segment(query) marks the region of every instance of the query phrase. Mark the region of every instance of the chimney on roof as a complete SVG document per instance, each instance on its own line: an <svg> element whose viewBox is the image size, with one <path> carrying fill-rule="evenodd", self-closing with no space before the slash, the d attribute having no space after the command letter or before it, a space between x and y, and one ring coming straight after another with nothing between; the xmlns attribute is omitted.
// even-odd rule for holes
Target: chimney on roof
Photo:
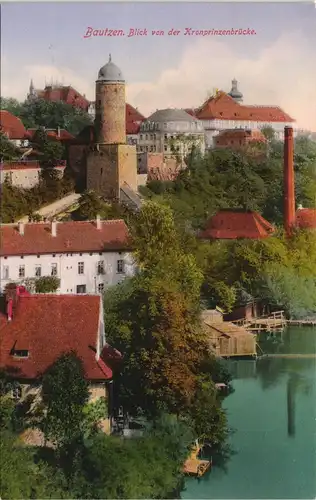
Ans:
<svg viewBox="0 0 316 500"><path fill-rule="evenodd" d="M59 126L57 128L57 137L60 138L60 134L61 136L60 131L61 130Z"/></svg>
<svg viewBox="0 0 316 500"><path fill-rule="evenodd" d="M18 224L19 230L19 234L23 236L24 234L24 224L21 220Z"/></svg>
<svg viewBox="0 0 316 500"><path fill-rule="evenodd" d="M57 222L55 218L52 220L51 227L51 235L54 237L58 236L57 235Z"/></svg>
<svg viewBox="0 0 316 500"><path fill-rule="evenodd" d="M287 126L284 130L284 228L288 237L290 234L292 229L295 224L295 189L294 166L294 151L293 128Z"/></svg>
<svg viewBox="0 0 316 500"><path fill-rule="evenodd" d="M101 228L101 220L100 215L97 215L96 220L96 226L99 231Z"/></svg>

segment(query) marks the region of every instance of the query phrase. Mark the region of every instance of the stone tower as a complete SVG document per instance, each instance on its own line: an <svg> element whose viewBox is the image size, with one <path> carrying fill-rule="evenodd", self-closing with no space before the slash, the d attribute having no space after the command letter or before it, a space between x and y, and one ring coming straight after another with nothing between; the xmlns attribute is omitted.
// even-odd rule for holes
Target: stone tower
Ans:
<svg viewBox="0 0 316 500"><path fill-rule="evenodd" d="M98 143L103 144L126 144L126 114L125 91L125 82L122 74L118 67L111 61L111 54L108 63L100 69L96 83L95 119L96 135Z"/></svg>
<svg viewBox="0 0 316 500"><path fill-rule="evenodd" d="M140 203L137 193L137 159L136 146L126 145L126 118L125 81L121 71L112 61L110 56L108 62L99 71L96 83L96 100L95 133L96 141L87 156L87 188L95 191L108 200L124 202L134 206Z"/></svg>

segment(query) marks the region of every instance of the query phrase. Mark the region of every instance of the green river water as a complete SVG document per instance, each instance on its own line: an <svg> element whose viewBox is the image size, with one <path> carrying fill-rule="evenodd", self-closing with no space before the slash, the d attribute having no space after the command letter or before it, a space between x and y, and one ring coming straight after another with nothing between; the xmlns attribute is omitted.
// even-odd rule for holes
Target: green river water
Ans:
<svg viewBox="0 0 316 500"><path fill-rule="evenodd" d="M235 430L231 435L230 442L233 452L223 468L214 463L213 468L201 479L187 478L186 489L182 493L182 499L316 499L316 358L267 358L254 361L235 361L230 363L234 375L233 384L235 392L225 399L224 406L227 411L229 426ZM291 327L281 335L283 340L275 341L269 340L262 344L264 352L273 352L299 354L316 354L316 328L302 327Z"/></svg>

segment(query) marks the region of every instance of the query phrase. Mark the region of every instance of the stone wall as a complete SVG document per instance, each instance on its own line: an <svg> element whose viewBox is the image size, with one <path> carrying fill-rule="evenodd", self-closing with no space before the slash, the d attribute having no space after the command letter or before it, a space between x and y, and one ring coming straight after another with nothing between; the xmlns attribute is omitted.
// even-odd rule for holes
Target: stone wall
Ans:
<svg viewBox="0 0 316 500"><path fill-rule="evenodd" d="M137 160L136 147L129 145L118 145L118 158L119 180L119 186L120 188L125 182L133 191L137 192Z"/></svg>
<svg viewBox="0 0 316 500"><path fill-rule="evenodd" d="M119 175L117 163L118 159L118 145L115 144L111 145L98 145L99 150L89 151L87 158L87 189L96 191L99 194L110 200L113 199L119 199Z"/></svg>
<svg viewBox="0 0 316 500"><path fill-rule="evenodd" d="M96 81L96 115L95 122L96 126L97 142L105 144L124 144L126 141L126 116L125 93L125 83L104 83Z"/></svg>

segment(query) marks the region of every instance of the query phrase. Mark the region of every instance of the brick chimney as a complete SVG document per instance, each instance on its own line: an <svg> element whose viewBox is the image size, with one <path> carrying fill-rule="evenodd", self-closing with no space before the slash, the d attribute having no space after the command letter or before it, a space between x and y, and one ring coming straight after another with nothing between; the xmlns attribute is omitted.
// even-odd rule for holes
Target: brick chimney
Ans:
<svg viewBox="0 0 316 500"><path fill-rule="evenodd" d="M97 215L96 218L96 226L98 230L100 230L102 226L101 224L101 220L100 215Z"/></svg>
<svg viewBox="0 0 316 500"><path fill-rule="evenodd" d="M27 296L31 295L29 293L24 286L19 286L14 283L11 283L6 286L5 291L5 296L7 307L6 305L7 317L8 321L12 321L13 316L20 296Z"/></svg>
<svg viewBox="0 0 316 500"><path fill-rule="evenodd" d="M295 224L296 215L295 214L295 188L294 165L294 152L293 129L292 127L285 127L284 132L284 228L287 235L290 235L292 229Z"/></svg>

